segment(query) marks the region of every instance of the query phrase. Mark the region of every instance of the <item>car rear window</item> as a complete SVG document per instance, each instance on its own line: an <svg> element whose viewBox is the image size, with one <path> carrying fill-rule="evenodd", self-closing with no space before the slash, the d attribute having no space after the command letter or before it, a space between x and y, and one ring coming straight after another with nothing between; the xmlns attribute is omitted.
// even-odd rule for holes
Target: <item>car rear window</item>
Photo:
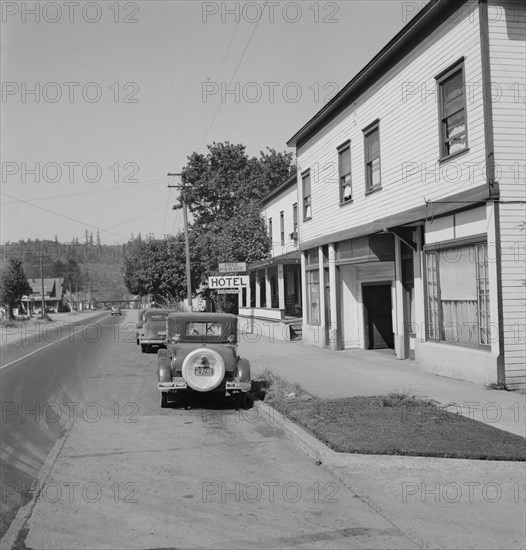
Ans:
<svg viewBox="0 0 526 550"><path fill-rule="evenodd" d="M166 319L166 315L152 315L150 318L151 321L163 321Z"/></svg>
<svg viewBox="0 0 526 550"><path fill-rule="evenodd" d="M185 326L185 335L221 335L221 323L217 322L187 322Z"/></svg>

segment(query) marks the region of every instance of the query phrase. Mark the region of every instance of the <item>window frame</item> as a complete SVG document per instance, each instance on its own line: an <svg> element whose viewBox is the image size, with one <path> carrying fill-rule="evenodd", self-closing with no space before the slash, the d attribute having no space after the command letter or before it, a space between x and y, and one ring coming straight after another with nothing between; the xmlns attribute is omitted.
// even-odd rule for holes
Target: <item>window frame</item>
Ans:
<svg viewBox="0 0 526 550"><path fill-rule="evenodd" d="M311 173L310 168L301 174L302 182L302 204L303 220L304 222L312 219L312 190ZM309 193L307 196L305 192L306 188L305 183L308 177L309 186ZM310 208L310 214L311 215L307 216L307 208Z"/></svg>
<svg viewBox="0 0 526 550"><path fill-rule="evenodd" d="M293 219L293 234L296 234L293 238L294 243L297 244L298 240L298 203L294 203L293 206L293 213L292 211Z"/></svg>
<svg viewBox="0 0 526 550"><path fill-rule="evenodd" d="M453 241L446 241L424 246L423 262L424 288L425 334L426 341L466 348L491 350L491 334L490 329L491 325L490 296L488 256L488 245L486 235L469 237ZM440 277L440 255L445 251L469 246L473 248L476 273L475 283L477 290L477 303L478 343L457 342L446 339L443 328L443 316ZM430 325L428 257L432 253L435 258L436 286L437 320L436 336L430 336ZM485 247L485 260L483 264L485 276L484 285L481 284L482 280L479 276L480 271L479 252L480 247ZM481 334L484 330L487 343L481 343ZM483 297L485 309L481 307Z"/></svg>
<svg viewBox="0 0 526 550"><path fill-rule="evenodd" d="M450 66L435 77L437 89L439 150L439 161L443 161L463 153L469 150L467 113L466 94L466 85L464 57L463 57ZM448 80L455 76L460 71L462 79L463 100L458 110L446 117L444 111L443 93L442 95L443 87ZM453 153L447 153L447 145L452 139L446 136L446 128L445 123L446 119L460 112L463 111L464 130L463 134L456 135L454 139L463 135L465 140L465 147L462 149Z"/></svg>
<svg viewBox="0 0 526 550"><path fill-rule="evenodd" d="M281 246L285 246L285 237L284 218L284 211L280 211L280 240Z"/></svg>
<svg viewBox="0 0 526 550"><path fill-rule="evenodd" d="M348 204L353 201L352 182L352 169L351 144L351 140L347 140L337 148L338 158L338 176L340 205ZM347 151L349 155L349 171L342 175L342 155ZM349 185L351 190L351 195L347 198L344 197L344 190L343 179L348 175L350 179Z"/></svg>
<svg viewBox="0 0 526 550"><path fill-rule="evenodd" d="M306 295L307 303L306 320L308 325L315 326L320 326L321 306L321 296L320 275L320 271L318 267L306 270ZM315 289L316 287L318 300L317 305L317 321L313 320L312 299L314 287ZM311 280L317 278L317 280Z"/></svg>
<svg viewBox="0 0 526 550"><path fill-rule="evenodd" d="M380 127L380 119L377 119L362 130L364 139L364 152L365 174L365 194L368 195L382 189L381 166ZM368 139L374 132L378 132L378 152L377 156L371 157L369 150L369 144ZM378 158L378 166L380 181L377 185L372 185L372 163Z"/></svg>
<svg viewBox="0 0 526 550"><path fill-rule="evenodd" d="M269 217L268 220L268 232L271 243L271 246L273 246L273 224L272 217Z"/></svg>

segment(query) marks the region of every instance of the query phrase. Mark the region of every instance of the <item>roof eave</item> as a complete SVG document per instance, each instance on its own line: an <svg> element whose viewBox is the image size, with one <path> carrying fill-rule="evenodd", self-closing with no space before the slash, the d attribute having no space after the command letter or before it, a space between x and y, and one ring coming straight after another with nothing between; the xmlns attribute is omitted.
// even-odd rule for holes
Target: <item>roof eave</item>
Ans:
<svg viewBox="0 0 526 550"><path fill-rule="evenodd" d="M451 11L459 8L468 0L431 0L428 4L398 33L388 43L364 68L360 70L354 78L348 82L332 100L319 111L294 135L285 143L290 147L296 147L320 129L337 113L351 103L352 98L358 95L365 82L377 79L389 66L390 62L399 59L397 54L405 48L414 49L420 40L414 40L429 26L438 25L442 20L447 19Z"/></svg>

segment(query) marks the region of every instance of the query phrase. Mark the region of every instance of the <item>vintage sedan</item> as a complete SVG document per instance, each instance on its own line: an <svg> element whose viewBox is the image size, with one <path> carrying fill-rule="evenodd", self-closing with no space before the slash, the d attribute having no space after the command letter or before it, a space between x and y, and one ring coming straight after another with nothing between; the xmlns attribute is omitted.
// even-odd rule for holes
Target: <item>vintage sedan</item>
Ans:
<svg viewBox="0 0 526 550"><path fill-rule="evenodd" d="M151 309L153 308L143 308L138 311L138 320L136 328L136 337L137 345L140 345L140 340L142 333L144 318L145 313Z"/></svg>
<svg viewBox="0 0 526 550"><path fill-rule="evenodd" d="M142 328L140 329L139 340L142 352L146 353L157 349L166 347L166 317L175 310L168 309L147 309L142 318Z"/></svg>
<svg viewBox="0 0 526 550"><path fill-rule="evenodd" d="M169 314L166 321L167 333L167 349L158 350L158 388L161 393L160 403L163 408L168 406L170 397L174 396L179 392L218 392L235 396L238 406L244 406L247 392L251 389L250 366L248 360L240 358L237 351L237 317L231 314L217 313L178 312Z"/></svg>

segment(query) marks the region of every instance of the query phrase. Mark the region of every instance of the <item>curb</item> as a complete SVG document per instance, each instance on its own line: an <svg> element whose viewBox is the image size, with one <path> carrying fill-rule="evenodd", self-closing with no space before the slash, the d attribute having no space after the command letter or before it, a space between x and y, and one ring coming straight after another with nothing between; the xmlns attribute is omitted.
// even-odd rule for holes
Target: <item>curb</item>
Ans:
<svg viewBox="0 0 526 550"><path fill-rule="evenodd" d="M271 406L258 399L252 392L248 392L254 407L260 411L261 417L283 429L287 437L300 447L303 451L320 465L324 465L328 468L350 468L368 460L383 461L387 467L404 467L408 470L425 465L451 464L452 459L457 464L482 463L495 462L482 459L452 458L405 455L350 453L337 452L330 448L293 421L288 419ZM520 461L498 461L499 464L508 464L519 465L524 463Z"/></svg>
<svg viewBox="0 0 526 550"><path fill-rule="evenodd" d="M288 438L297 444L304 452L318 463L322 463L326 465L336 465L337 461L332 455L337 454L316 438L291 420L287 419L279 412L271 406L258 399L252 392L247 392L252 400L254 407L260 411L262 417L266 419L271 423L275 423L284 430Z"/></svg>

